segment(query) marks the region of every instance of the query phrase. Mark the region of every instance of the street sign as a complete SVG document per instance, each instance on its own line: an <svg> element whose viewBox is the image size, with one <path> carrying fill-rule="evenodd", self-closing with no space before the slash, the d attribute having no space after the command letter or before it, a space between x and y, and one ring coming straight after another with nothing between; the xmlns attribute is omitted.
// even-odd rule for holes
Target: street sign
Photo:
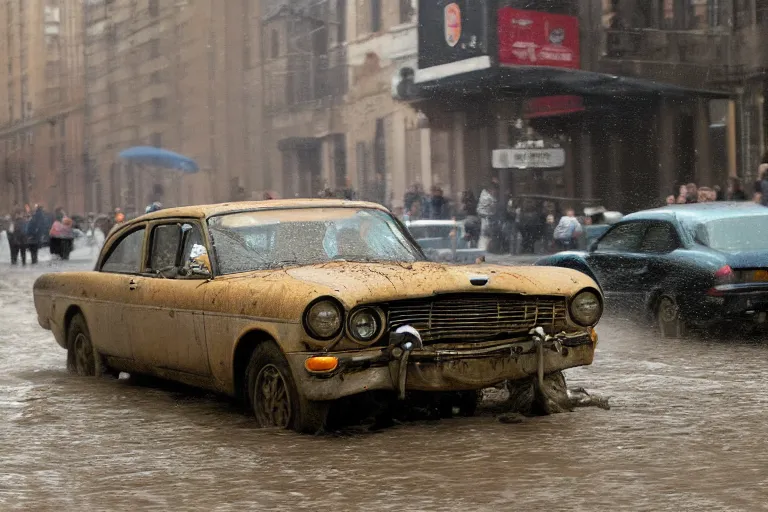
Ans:
<svg viewBox="0 0 768 512"><path fill-rule="evenodd" d="M565 150L562 148L552 148L548 149L501 149L493 150L492 155L492 160L493 168L500 169L507 169L512 168L516 169L539 168L558 168L564 166L565 162Z"/></svg>

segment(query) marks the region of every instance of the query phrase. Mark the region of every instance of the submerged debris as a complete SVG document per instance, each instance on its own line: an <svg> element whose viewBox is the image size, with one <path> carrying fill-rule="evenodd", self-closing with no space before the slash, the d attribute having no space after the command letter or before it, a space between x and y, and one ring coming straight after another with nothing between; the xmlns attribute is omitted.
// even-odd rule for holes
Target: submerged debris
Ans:
<svg viewBox="0 0 768 512"><path fill-rule="evenodd" d="M507 383L508 398L504 401L508 412L499 416L499 421L506 423L519 423L522 417L538 416L566 412L571 412L578 407L588 407L593 406L606 410L610 409L608 399L600 396L591 394L581 387L568 389L563 372L555 372L544 377L543 385L540 385L536 377L521 382Z"/></svg>

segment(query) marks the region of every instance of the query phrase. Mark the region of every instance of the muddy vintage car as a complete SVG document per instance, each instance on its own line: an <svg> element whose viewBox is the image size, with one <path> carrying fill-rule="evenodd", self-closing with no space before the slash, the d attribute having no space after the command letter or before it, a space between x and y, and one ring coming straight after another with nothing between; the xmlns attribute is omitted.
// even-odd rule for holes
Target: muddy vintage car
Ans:
<svg viewBox="0 0 768 512"><path fill-rule="evenodd" d="M396 399L412 392L456 392L458 396L506 381L541 378L567 368L591 364L597 339L593 328L602 314L602 297L595 283L584 274L568 269L532 267L516 268L487 265L452 266L429 262L399 222L384 208L368 203L331 200L285 200L168 209L142 216L119 227L107 239L93 271L41 275L33 289L40 326L52 331L58 343L68 351L67 366L75 374L91 376L122 371L154 375L243 398L252 408L259 425L315 431L323 426L330 404L338 399L374 390Z"/></svg>

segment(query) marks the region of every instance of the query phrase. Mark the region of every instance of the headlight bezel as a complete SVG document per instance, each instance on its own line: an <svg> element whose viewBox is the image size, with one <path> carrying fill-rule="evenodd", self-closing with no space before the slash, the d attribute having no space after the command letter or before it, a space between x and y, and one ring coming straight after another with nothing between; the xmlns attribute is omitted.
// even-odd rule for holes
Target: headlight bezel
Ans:
<svg viewBox="0 0 768 512"><path fill-rule="evenodd" d="M588 287L580 290L568 300L568 314L570 319L576 324L582 327L593 327L599 323L604 311L604 302L602 294L596 289L591 287ZM585 322L578 318L574 313L574 305L577 298L586 293L590 293L596 297L599 307L599 312L593 322Z"/></svg>
<svg viewBox="0 0 768 512"><path fill-rule="evenodd" d="M373 306L365 305L354 308L347 316L345 323L347 337L353 342L362 346L371 346L380 340L386 331L386 313L379 306ZM376 333L371 337L367 339L363 339L355 335L352 324L355 317L368 311L376 320L378 324Z"/></svg>
<svg viewBox="0 0 768 512"><path fill-rule="evenodd" d="M326 342L336 339L343 333L346 319L345 310L340 301L330 296L323 296L315 299L307 305L302 316L302 323L304 330L308 336L317 341ZM322 302L327 302L333 305L337 310L339 317L339 326L331 336L322 336L313 329L309 320L309 316L312 309Z"/></svg>

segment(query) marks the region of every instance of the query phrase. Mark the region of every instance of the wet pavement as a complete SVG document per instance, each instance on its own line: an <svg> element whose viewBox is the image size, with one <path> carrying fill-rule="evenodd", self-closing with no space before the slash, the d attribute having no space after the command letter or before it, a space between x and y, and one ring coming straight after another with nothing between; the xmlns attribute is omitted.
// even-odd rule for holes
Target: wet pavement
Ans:
<svg viewBox="0 0 768 512"><path fill-rule="evenodd" d="M311 437L286 432L260 430L226 400L211 396L114 380L71 377L65 370L65 353L36 322L30 289L36 276L55 267L14 269L0 262L0 510L287 510L494 510L637 510L660 511L768 510L768 449L764 446L768 433L768 345L738 341L669 341L615 319L604 320L599 327L600 345L594 366L567 371L568 383L611 397L611 411L589 408L514 424L503 424L487 412L473 418L403 424L371 434ZM87 261L65 263L66 268L87 268Z"/></svg>

